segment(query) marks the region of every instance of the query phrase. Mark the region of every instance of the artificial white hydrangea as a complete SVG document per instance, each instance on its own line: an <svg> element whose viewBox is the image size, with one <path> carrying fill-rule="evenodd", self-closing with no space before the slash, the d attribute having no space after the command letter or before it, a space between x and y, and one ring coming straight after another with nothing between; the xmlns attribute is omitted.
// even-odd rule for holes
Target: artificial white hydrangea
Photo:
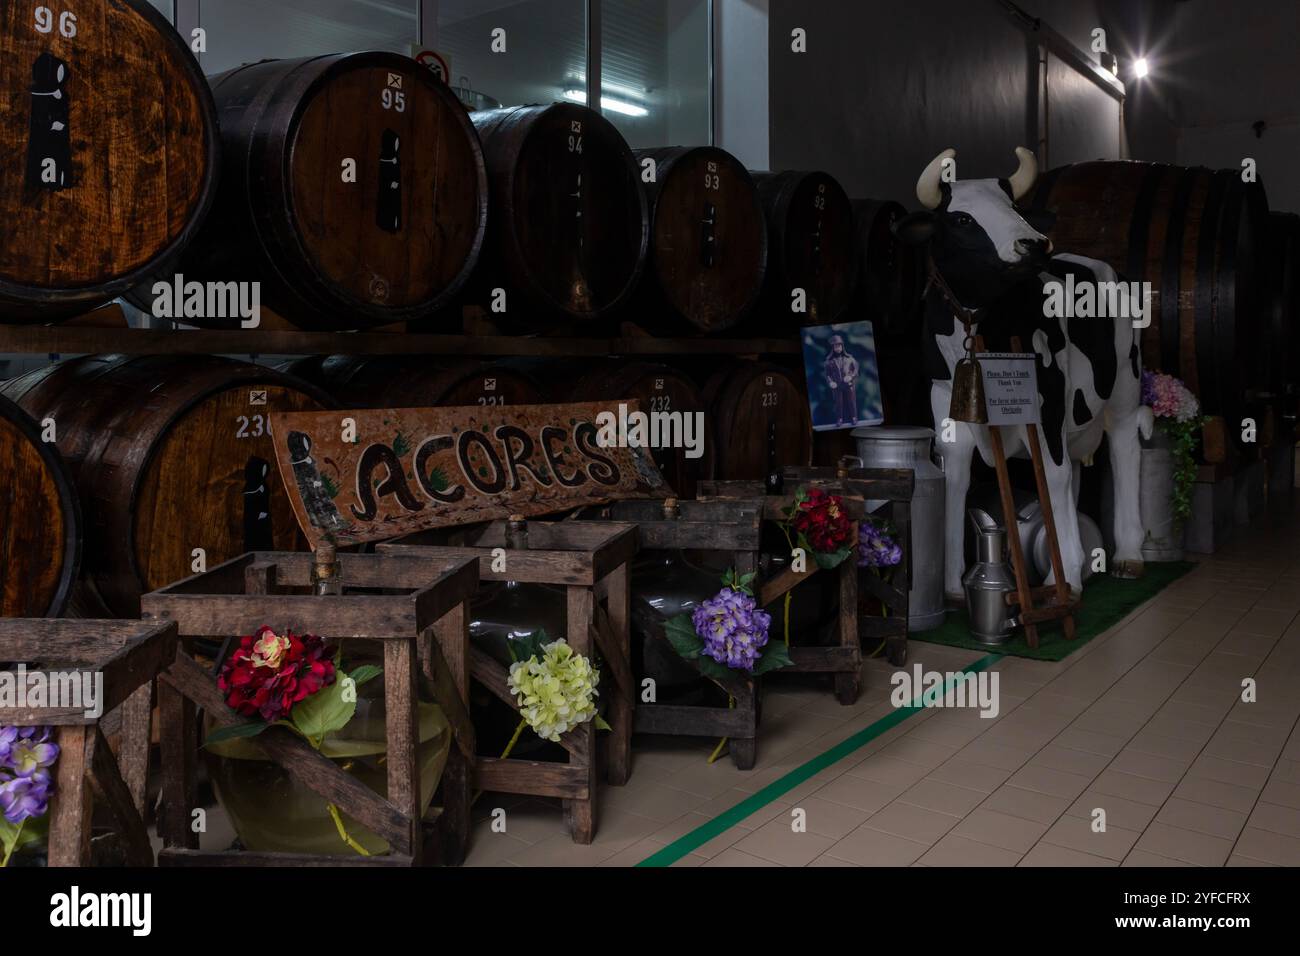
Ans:
<svg viewBox="0 0 1300 956"><path fill-rule="evenodd" d="M600 675L587 658L574 652L564 639L543 645L544 656L540 663L535 656L511 665L508 680L511 691L515 694L521 716L540 737L556 743L562 734L596 717L595 699Z"/></svg>

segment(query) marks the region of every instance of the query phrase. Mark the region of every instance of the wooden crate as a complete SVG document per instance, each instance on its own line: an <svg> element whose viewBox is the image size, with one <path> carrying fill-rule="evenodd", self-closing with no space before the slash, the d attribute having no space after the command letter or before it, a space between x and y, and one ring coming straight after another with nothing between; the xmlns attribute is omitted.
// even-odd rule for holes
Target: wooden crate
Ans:
<svg viewBox="0 0 1300 956"><path fill-rule="evenodd" d="M173 662L177 648L177 629L174 623L100 620L0 619L0 660L32 669L102 673L101 717L92 719L79 709L45 707L0 710L0 724L24 726L53 725L60 754L54 768L54 790L49 811L48 863L52 867L88 866L91 862L91 825L94 802L101 801L112 814L123 857L129 866L153 866L154 858L145 822L145 800L149 751L152 681ZM119 722L117 753L113 752L104 731L105 717Z"/></svg>
<svg viewBox="0 0 1300 956"><path fill-rule="evenodd" d="M602 509L614 520L636 524L643 550L682 549L731 553L736 573L748 573L757 569L763 501L757 498L729 501L620 501ZM636 708L632 727L639 733L728 738L731 758L738 769L749 770L755 765L760 702L759 679L735 670L725 679L704 675L729 695L735 706L728 708L702 705L642 704ZM661 616L650 607L633 607L632 616L654 637L667 643Z"/></svg>
<svg viewBox="0 0 1300 956"><path fill-rule="evenodd" d="M291 776L388 842L390 855L343 857L238 851L200 852L189 822L194 805L197 749L196 705L223 726L247 722L227 706L212 674L184 652L159 680L164 774L161 865L403 865L462 862L468 837L474 742L468 707L468 603L478 586L478 563L470 559L431 555L339 554L343 595L318 597L309 593L312 553L251 552L141 598L145 619L175 622L182 638L247 636L263 625L334 639L354 638L380 641L383 646L387 745L387 798L380 796L286 728L273 727L250 739ZM421 819L418 767L418 691L422 680L444 711L454 737L441 783L442 809L428 822Z"/></svg>
<svg viewBox="0 0 1300 956"><path fill-rule="evenodd" d="M837 574L841 610L837 644L828 647L790 646L789 651L793 664L780 670L785 673L831 673L837 699L846 706L855 702L860 692L863 639L870 645L884 640L890 662L900 666L906 659L908 602L911 552L910 505L914 483L911 471L891 469L843 469L812 467L790 467L783 470L784 487L790 494L764 496L764 520L785 522L785 510L792 506L794 488L812 485L841 496L855 524L868 516L866 501L886 501L875 515L886 510L903 545L904 560L890 583L869 571L859 571L852 555L831 573ZM759 602L764 607L781 597L819 569L811 560L803 574L788 568L760 585ZM762 493L762 483L750 481L719 481L702 484L701 494L726 498L751 496ZM890 612L888 617L868 615L865 597L876 597Z"/></svg>
<svg viewBox="0 0 1300 956"><path fill-rule="evenodd" d="M637 529L632 525L598 521L525 521L527 548L510 550L506 571L493 571L494 553L507 546L507 521L498 521L455 532L456 545L431 543L446 532L424 532L376 547L381 555L429 555L445 559L477 558L481 579L565 586L567 594L567 640L574 651L588 657L598 649L603 660L601 697L609 701L608 783L625 785L631 770L631 739L636 690L630 664L628 564L638 549ZM479 756L476 762L476 781L481 790L561 798L566 822L575 843L590 844L596 831L597 746L595 722L587 722L561 736L568 762L549 762ZM507 682L508 670L488 654L470 646L470 675L501 701L517 709Z"/></svg>

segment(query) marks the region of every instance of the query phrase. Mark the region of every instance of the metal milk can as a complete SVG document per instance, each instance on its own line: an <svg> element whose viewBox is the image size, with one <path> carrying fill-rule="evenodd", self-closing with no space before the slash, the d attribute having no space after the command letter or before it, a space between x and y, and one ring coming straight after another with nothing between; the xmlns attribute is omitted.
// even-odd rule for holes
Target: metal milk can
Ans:
<svg viewBox="0 0 1300 956"><path fill-rule="evenodd" d="M935 432L930 428L906 426L884 427L873 426L854 429L852 433L865 469L905 469L913 471L915 484L911 506L912 552L910 556L912 579L909 601L908 630L914 632L932 629L942 624L945 613L944 589L945 539L945 481L943 471L932 461L932 448ZM881 506L884 502L866 502L868 510Z"/></svg>
<svg viewBox="0 0 1300 956"><path fill-rule="evenodd" d="M1008 641L1014 628L1016 608L1007 606L1006 594L1016 590L1014 574L1006 558L1007 533L990 514L978 509L969 509L968 514L976 532L977 558L963 579L972 636L981 643L999 645Z"/></svg>

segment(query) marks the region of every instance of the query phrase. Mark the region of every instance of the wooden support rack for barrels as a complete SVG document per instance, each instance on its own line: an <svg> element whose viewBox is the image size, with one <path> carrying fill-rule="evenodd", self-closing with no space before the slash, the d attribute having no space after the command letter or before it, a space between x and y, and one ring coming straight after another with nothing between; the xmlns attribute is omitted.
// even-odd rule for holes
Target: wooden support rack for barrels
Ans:
<svg viewBox="0 0 1300 956"><path fill-rule="evenodd" d="M728 501L693 501L668 499L663 502L632 500L613 503L602 511L613 520L637 525L642 550L678 550L723 552L733 556L732 565L739 575L757 570L763 502L759 499ZM667 703L641 703L636 707L633 725L635 732L682 736L727 738L731 759L739 770L753 769L756 760L759 713L759 679L740 671L731 671L726 678L700 672L702 677L714 682L729 698L729 707ZM664 618L648 604L634 600L631 613L639 628L674 653L664 631Z"/></svg>
<svg viewBox="0 0 1300 956"><path fill-rule="evenodd" d="M486 363L470 360L438 362L425 356L394 356L388 357L335 355L302 359L285 366L286 372L323 390L343 408L404 408L478 406L486 407L542 404L547 401L547 394L531 374L507 362Z"/></svg>
<svg viewBox="0 0 1300 956"><path fill-rule="evenodd" d="M304 546L290 503L276 475L268 416L275 411L319 411L331 405L328 395L272 369L216 357L138 356L82 356L37 370L5 383L2 392L39 421L54 421L58 448L74 476L84 522L84 595L91 608L102 604L102 616L137 617L140 595L194 573L196 560L210 568L248 550L290 550Z"/></svg>
<svg viewBox="0 0 1300 956"><path fill-rule="evenodd" d="M47 5L6 3L0 22L0 60L6 64L0 83L0 152L7 158L0 169L0 323L47 323L95 309L168 267L193 236L214 202L220 156L215 106L208 85L187 43L148 0L64 0Z"/></svg>
<svg viewBox="0 0 1300 956"><path fill-rule="evenodd" d="M616 128L599 113L577 104L560 103L477 112L469 115L481 138L490 181L491 205L486 245L466 298L510 326L536 328L561 320L584 322L600 319L626 303L640 281L648 246L648 207L633 154ZM490 310L497 288L506 291L505 312Z"/></svg>
<svg viewBox="0 0 1300 956"><path fill-rule="evenodd" d="M56 448L42 439L42 425L11 401L0 396L0 481L6 489L0 496L0 551L6 558L0 565L0 617L58 617L64 612L77 577L82 547L81 513L70 472Z"/></svg>
<svg viewBox="0 0 1300 956"><path fill-rule="evenodd" d="M666 147L635 151L638 163L654 162L654 178L647 186L651 217L649 262L639 311L656 332L676 324L707 333L725 331L742 322L762 293L767 261L767 237L763 207L751 175L734 156L716 147ZM664 321L664 307L679 320L675 323Z"/></svg>
<svg viewBox="0 0 1300 956"><path fill-rule="evenodd" d="M566 638L572 650L589 658L598 651L602 670L601 700L609 700L608 783L625 785L631 771L631 738L636 691L629 657L629 562L638 550L637 528L620 523L588 521L538 522L514 517L463 532L464 545L451 546L428 543L436 534L423 531L377 547L380 555L426 555L446 559L476 559L482 580L558 585L566 588ZM597 743L595 723L590 720L560 736L568 762L550 762L478 756L475 779L481 790L559 798L563 804L566 823L575 843L591 844L597 827ZM508 687L508 670L488 654L470 646L470 672L473 679L517 712L517 700ZM505 571L493 570L495 549L508 549Z"/></svg>
<svg viewBox="0 0 1300 956"><path fill-rule="evenodd" d="M84 867L92 864L92 812L97 802L105 806L113 818L117 856L131 866L151 867L155 861L145 821L151 723L151 697L154 678L173 663L177 649L177 629L175 623L97 620L1 619L0 624L0 660L27 666L29 674L50 665L77 676L75 686L81 686L81 674L102 676L101 717L88 717L84 708L67 705L0 709L0 725L53 726L60 753L54 768L53 795L49 810L48 863L60 867ZM103 730L110 719L118 723L116 754Z"/></svg>
<svg viewBox="0 0 1300 956"><path fill-rule="evenodd" d="M853 523L853 546L856 550L858 523L876 514L867 512L866 501L883 501L904 552L904 562L893 580L887 582L871 572L860 572L852 554L833 571L839 582L840 617L834 647L798 646L792 634L789 652L794 663L780 670L791 673L824 673L832 675L836 698L846 707L855 702L861 689L862 641L883 641L890 662L900 665L906 660L907 624L911 553L910 517L913 477L908 470L793 467L782 470L786 489L794 485L822 487L831 494L838 494ZM760 585L758 605L770 605L820 569L812 560L803 573L787 568ZM761 483L741 481L722 481L704 484L704 491L709 497L731 498L763 495ZM763 496L763 520L784 523L795 499L793 494ZM886 616L868 615L861 588L882 603Z"/></svg>
<svg viewBox="0 0 1300 956"><path fill-rule="evenodd" d="M301 328L329 330L368 328L424 317L450 302L469 277L484 241L487 219L487 174L478 138L462 106L446 85L409 57L378 51L266 61L239 67L211 79L220 117L224 163L217 207L178 267L187 282L261 282L261 301ZM173 316L189 324L236 329L242 317L205 311L200 315Z"/></svg>
<svg viewBox="0 0 1300 956"><path fill-rule="evenodd" d="M164 778L159 865L198 866L405 866L429 863L460 864L466 851L475 742L468 707L468 604L478 586L478 562L470 558L423 555L339 554L342 595L311 594L313 554L258 551L144 596L142 603L145 620L174 622L186 644L194 637L236 637L255 633L263 624L337 640L378 641L383 647L387 790L383 797L285 727L271 727L249 739L293 778L388 843L391 852L382 855L332 856L251 850L201 851L189 820L196 804L197 706L220 726L248 723L228 706L211 673L187 653L180 653L159 682ZM418 701L422 685L444 711L453 739L441 782L442 804L435 817L424 815L417 759L419 740Z"/></svg>

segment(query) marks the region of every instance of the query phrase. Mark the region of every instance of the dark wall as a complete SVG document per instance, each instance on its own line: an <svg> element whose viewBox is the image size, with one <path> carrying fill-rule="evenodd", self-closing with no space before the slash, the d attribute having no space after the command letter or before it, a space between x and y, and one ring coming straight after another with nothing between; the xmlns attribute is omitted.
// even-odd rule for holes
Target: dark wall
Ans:
<svg viewBox="0 0 1300 956"><path fill-rule="evenodd" d="M1045 152L1036 139L1038 112L1034 64L1037 49L996 0L928 0L807 3L803 0L772 0L770 21L772 168L822 168L838 177L852 196L891 198L915 207L914 184L923 166L945 147L956 147L959 177L1007 176L1015 169L1014 147L1024 145ZM1126 155L1119 103L1061 61L1051 57L1048 68L1047 165ZM1089 49L1093 28L1104 27L1110 47L1118 45L1128 20L1112 11L1126 6L1109 0L1022 0L1021 6L1083 49ZM808 53L791 52L791 31L798 26L808 32ZM1174 140L1169 138L1167 153L1149 158L1171 160Z"/></svg>

